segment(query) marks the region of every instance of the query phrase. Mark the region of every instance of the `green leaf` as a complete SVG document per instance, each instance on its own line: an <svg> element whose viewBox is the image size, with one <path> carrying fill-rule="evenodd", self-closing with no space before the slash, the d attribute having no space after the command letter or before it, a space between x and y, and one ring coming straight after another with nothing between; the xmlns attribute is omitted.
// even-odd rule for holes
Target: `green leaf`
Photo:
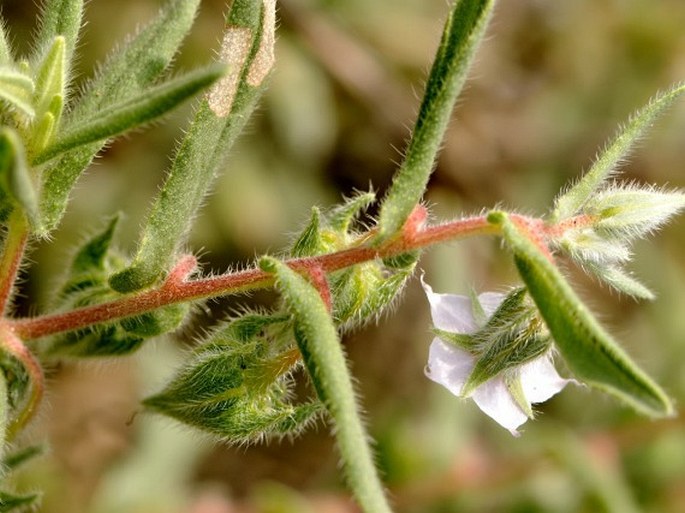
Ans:
<svg viewBox="0 0 685 513"><path fill-rule="evenodd" d="M494 6L494 0L457 0L449 14L429 77L417 120L403 163L393 178L393 182L381 205L379 224L378 243L393 236L402 228L408 217L423 195L456 100L462 88L477 48L485 33L486 27Z"/></svg>
<svg viewBox="0 0 685 513"><path fill-rule="evenodd" d="M154 203L141 234L137 251L131 266L111 278L110 284L117 291L130 292L147 287L161 279L175 259L178 249L183 243L190 229L193 218L213 180L216 171L222 164L230 148L247 121L266 85L266 81L254 82L250 72L264 42L272 42L273 21L275 5L273 1L235 0L228 15L228 27L220 57L229 67L229 73L215 84L205 101L201 104L189 129L179 148L163 188ZM232 80L237 81L233 89Z"/></svg>
<svg viewBox="0 0 685 513"><path fill-rule="evenodd" d="M170 0L165 3L156 19L142 30L128 43L120 47L101 67L97 76L86 87L64 124L66 130L74 124L81 124L98 116L100 112L139 94L151 86L168 66L192 24L200 0ZM71 189L80 175L103 146L102 141L70 151L53 162L45 169L43 187L41 193L41 210L44 216L46 232L55 228L63 215Z"/></svg>
<svg viewBox="0 0 685 513"><path fill-rule="evenodd" d="M23 146L21 139L17 133L9 127L1 127L0 132L0 187L13 203L21 208L27 217L34 230L40 230L40 217L38 206L37 192L27 164Z"/></svg>
<svg viewBox="0 0 685 513"><path fill-rule="evenodd" d="M296 340L311 380L319 398L325 405L335 425L335 433L349 484L363 510L370 513L387 513L391 511L374 464L367 434L361 421L349 371L335 325L318 291L303 278L285 264L274 259L266 257L260 260L260 266L266 271L276 274L276 284L294 318Z"/></svg>
<svg viewBox="0 0 685 513"><path fill-rule="evenodd" d="M39 165L65 152L81 146L111 138L122 134L131 129L145 124L165 114L218 79L225 71L223 67L215 65L186 74L149 89L137 96L100 112L99 116L82 124L71 125L69 129L60 134L56 141L34 158L34 165Z"/></svg>
<svg viewBox="0 0 685 513"><path fill-rule="evenodd" d="M583 265L583 269L588 272L602 282L607 284L616 290L637 299L652 300L656 297L654 293L618 265L591 263L587 263Z"/></svg>
<svg viewBox="0 0 685 513"><path fill-rule="evenodd" d="M67 75L72 62L74 50L77 43L82 21L84 0L45 0L41 6L42 14L40 21L40 29L33 47L41 51L51 45L58 36L62 36L64 43L64 60L66 64L65 73Z"/></svg>
<svg viewBox="0 0 685 513"><path fill-rule="evenodd" d="M534 242L535 237L521 221L515 221L503 212L491 212L487 219L493 224L501 228L503 237L513 252L517 268L568 367L580 380L614 395L643 413L657 417L673 415L673 405L661 388L638 367L602 327L580 300L557 268Z"/></svg>
<svg viewBox="0 0 685 513"><path fill-rule="evenodd" d="M552 219L558 221L568 218L578 213L593 195L617 170L617 166L627 157L637 141L641 139L654 122L679 96L685 92L685 84L679 84L668 91L655 97L644 107L632 116L615 137L598 156L590 170L574 185L567 191L556 199Z"/></svg>

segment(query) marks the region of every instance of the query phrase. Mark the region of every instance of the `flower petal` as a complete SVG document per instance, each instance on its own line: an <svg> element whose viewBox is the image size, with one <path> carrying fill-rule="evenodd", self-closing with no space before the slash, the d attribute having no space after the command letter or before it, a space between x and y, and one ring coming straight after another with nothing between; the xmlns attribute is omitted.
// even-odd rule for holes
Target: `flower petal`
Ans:
<svg viewBox="0 0 685 513"><path fill-rule="evenodd" d="M478 299L485 313L488 317L492 316L497 309L501 304L507 295L505 294L494 292L485 292L478 295Z"/></svg>
<svg viewBox="0 0 685 513"><path fill-rule="evenodd" d="M512 435L519 436L517 429L520 426L526 421L528 417L517 404L509 392L501 375L489 380L478 387L473 392L472 397L479 408L499 424L510 431Z"/></svg>
<svg viewBox="0 0 685 513"><path fill-rule="evenodd" d="M432 288L421 278L421 282L431 307L431 314L434 326L439 329L455 333L474 333L478 328L472 312L471 302L469 298L465 296L448 294L440 294L434 293Z"/></svg>
<svg viewBox="0 0 685 513"><path fill-rule="evenodd" d="M553 364L550 352L540 357L530 361L520 367L520 379L522 388L525 396L530 403L538 403L543 402L550 398L562 390L566 385L574 380L562 378L557 372Z"/></svg>
<svg viewBox="0 0 685 513"><path fill-rule="evenodd" d="M460 396L462 388L473 368L474 364L474 358L467 352L452 345L446 343L436 337L432 342L429 351L428 363L426 367L425 373L428 378L437 383L442 385L455 395Z"/></svg>

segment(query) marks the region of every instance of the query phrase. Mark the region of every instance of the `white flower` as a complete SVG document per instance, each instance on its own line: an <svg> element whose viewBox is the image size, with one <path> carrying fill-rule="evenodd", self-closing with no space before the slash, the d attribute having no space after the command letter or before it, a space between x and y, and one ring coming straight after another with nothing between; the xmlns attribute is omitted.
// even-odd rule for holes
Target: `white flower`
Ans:
<svg viewBox="0 0 685 513"><path fill-rule="evenodd" d="M426 374L429 379L442 385L455 395L461 396L463 387L470 375L476 363L476 356L437 337L431 343ZM517 428L527 420L528 416L515 400L505 383L503 376L499 374L476 387L470 395L480 409L513 434L518 437ZM467 334L475 333L480 327L474 316L471 300L465 296L434 293L432 289L422 278L422 284L430 304L433 323L436 329L452 333ZM547 351L542 355L521 365L518 369L521 388L524 397L530 404L543 402L562 390L571 380L560 378L553 365L551 351ZM490 318L506 296L502 294L487 292L477 296L485 315Z"/></svg>

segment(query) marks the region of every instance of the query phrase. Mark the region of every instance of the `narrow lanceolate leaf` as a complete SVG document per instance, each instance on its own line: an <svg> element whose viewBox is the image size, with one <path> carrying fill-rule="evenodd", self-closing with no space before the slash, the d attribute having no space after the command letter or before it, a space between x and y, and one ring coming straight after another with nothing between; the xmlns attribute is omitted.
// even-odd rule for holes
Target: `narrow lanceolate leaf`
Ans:
<svg viewBox="0 0 685 513"><path fill-rule="evenodd" d="M64 52L64 57L68 67L72 61L74 50L77 42L82 22L84 0L47 0L41 5L42 13L40 21L40 28L34 46L40 51L52 44L56 37L60 36L63 37L65 45Z"/></svg>
<svg viewBox="0 0 685 513"><path fill-rule="evenodd" d="M597 189L615 173L619 164L627 157L634 146L651 126L659 115L663 113L681 94L685 93L685 84L679 84L668 91L656 97L634 115L607 146L598 156L591 168L577 183L561 196L556 199L553 214L553 220L558 221L572 216L579 212Z"/></svg>
<svg viewBox="0 0 685 513"><path fill-rule="evenodd" d="M35 90L33 102L38 114L41 115L48 111L53 98L56 96L63 98L65 95L65 39L61 36L57 36L46 52L38 67L35 79Z"/></svg>
<svg viewBox="0 0 685 513"><path fill-rule="evenodd" d="M605 264L588 262L582 265L583 269L585 270L602 282L610 286L619 292L629 295L636 299L651 300L655 299L655 294L626 271L617 264Z"/></svg>
<svg viewBox="0 0 685 513"><path fill-rule="evenodd" d="M13 203L22 209L34 229L40 229L40 217L38 207L37 193L30 173L21 139L15 131L8 127L2 127L0 131L0 187Z"/></svg>
<svg viewBox="0 0 685 513"><path fill-rule="evenodd" d="M504 238L513 252L517 268L569 369L581 380L618 397L640 411L652 416L666 416L673 414L673 405L661 388L639 368L602 327L577 296L558 269L534 241L534 236L525 225L502 212L492 212L488 218L490 222L500 227Z"/></svg>
<svg viewBox="0 0 685 513"><path fill-rule="evenodd" d="M129 292L149 286L161 278L175 259L178 249L184 242L195 214L213 180L216 171L223 162L230 148L245 125L267 83L261 66L270 66L268 61L258 61L258 55L263 55L262 46L273 44L273 31L275 27L275 0L234 0L227 17L227 27L219 59L228 67L228 73L216 83L198 109L191 125L179 148L162 190L155 201L142 231L138 248L131 267L111 278L110 285L119 292Z"/></svg>
<svg viewBox="0 0 685 513"><path fill-rule="evenodd" d="M97 76L88 84L63 126L67 131L72 124L80 124L98 116L99 112L137 95L153 84L168 66L193 22L200 0L167 0L155 20L145 27L129 42L118 49L101 67ZM66 153L49 165L44 172L45 177L41 194L41 207L46 223L46 232L55 228L62 216L71 190L77 179L104 145L102 140ZM65 4L71 0L63 0Z"/></svg>
<svg viewBox="0 0 685 513"><path fill-rule="evenodd" d="M457 0L447 19L441 41L431 70L415 127L405 157L381 206L378 239L382 241L394 235L402 228L408 217L423 195L456 100L463 86L468 71L479 43L482 39L495 2L491 0Z"/></svg>
<svg viewBox="0 0 685 513"><path fill-rule="evenodd" d="M22 112L31 120L35 115L35 111L32 104L32 97L34 89L34 84L32 79L21 71L17 71L10 67L2 66L0 69L0 99Z"/></svg>
<svg viewBox="0 0 685 513"><path fill-rule="evenodd" d="M112 106L100 112L99 116L83 123L73 125L33 160L36 166L72 149L119 135L131 129L145 124L165 114L196 93L210 85L225 72L223 66L212 66L205 69L195 71L169 81L145 91L131 99Z"/></svg>
<svg viewBox="0 0 685 513"><path fill-rule="evenodd" d="M310 378L319 397L326 407L335 425L335 433L349 484L363 510L368 513L387 513L391 511L375 467L366 432L360 419L350 375L337 331L326 306L318 291L303 278L283 263L271 258L265 258L259 263L264 270L275 273L277 286L294 318L296 339Z"/></svg>

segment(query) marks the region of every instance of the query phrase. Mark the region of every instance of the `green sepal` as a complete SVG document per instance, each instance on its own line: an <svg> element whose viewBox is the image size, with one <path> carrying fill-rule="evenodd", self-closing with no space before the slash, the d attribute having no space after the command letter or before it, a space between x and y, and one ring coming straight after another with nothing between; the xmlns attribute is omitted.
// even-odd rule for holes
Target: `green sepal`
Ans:
<svg viewBox="0 0 685 513"><path fill-rule="evenodd" d="M488 215L489 222L500 227L503 237L512 251L518 271L525 284L569 369L581 381L612 394L643 413L657 417L673 415L673 405L662 389L637 366L602 327L577 296L558 269L532 240L529 235L504 212L495 211Z"/></svg>
<svg viewBox="0 0 685 513"><path fill-rule="evenodd" d="M73 55L82 23L84 0L46 0L41 7L40 29L33 47L42 50L52 44L56 37L62 36L64 44L63 54L65 63L70 66L73 59Z"/></svg>
<svg viewBox="0 0 685 513"><path fill-rule="evenodd" d="M514 368L510 368L503 372L503 381L508 391L516 403L526 415L527 417L532 419L534 416L531 403L527 398L523 389L518 369Z"/></svg>
<svg viewBox="0 0 685 513"><path fill-rule="evenodd" d="M15 513L31 509L35 509L39 503L40 499L40 494L30 494L20 495L4 491L0 491L0 513L12 512Z"/></svg>
<svg viewBox="0 0 685 513"><path fill-rule="evenodd" d="M376 513L391 513L385 493L374 464L366 432L359 416L357 403L348 367L335 324L318 290L284 263L269 257L263 257L258 264L264 271L274 273L276 277L276 287L281 293L288 310L293 314L295 337L309 376L319 398L323 402L335 425L335 433L349 484L363 510Z"/></svg>
<svg viewBox="0 0 685 513"><path fill-rule="evenodd" d="M268 336L269 328L284 321L281 315L248 314L213 332L207 341L194 352L190 360L161 392L144 400L144 405L152 410L212 434L231 443L254 443L269 437L297 434L314 421L322 411L322 405L316 401L294 404L288 401L291 385L290 373L297 363L291 349Z"/></svg>
<svg viewBox="0 0 685 513"><path fill-rule="evenodd" d="M147 339L172 331L182 324L190 309L190 304L184 303L166 307L108 324L93 326L53 337L45 353L50 356L91 357L128 354L140 348ZM55 305L57 309L71 309L120 299L121 295L110 288L107 284L107 279L111 273L121 269L126 263L111 247L114 234L118 221L118 215L110 220L102 230L86 241L76 253Z"/></svg>
<svg viewBox="0 0 685 513"><path fill-rule="evenodd" d="M359 192L346 199L343 204L335 207L331 211L327 216L328 223L332 230L343 233L349 232L352 223L356 219L375 202L376 196L374 192L370 191L366 192Z"/></svg>
<svg viewBox="0 0 685 513"><path fill-rule="evenodd" d="M29 119L33 119L35 115L32 99L34 88L34 83L30 76L22 71L18 71L11 67L7 66L0 66L0 99L22 112Z"/></svg>
<svg viewBox="0 0 685 513"><path fill-rule="evenodd" d="M373 261L356 265L333 274L330 280L333 299L333 313L335 320L347 329L359 326L372 319L377 319L390 304L395 300L402 290L407 280L412 274L415 266L416 260L407 259L402 262L404 266L393 269L386 269L377 262Z"/></svg>
<svg viewBox="0 0 685 513"><path fill-rule="evenodd" d="M100 112L139 94L151 86L168 66L193 22L200 0L169 0L164 5L155 20L145 27L129 42L119 47L100 68L96 77L87 84L82 95L75 104L64 123L66 127L82 124L98 116ZM46 233L55 228L63 215L72 188L80 175L103 146L101 141L68 152L48 165L44 171L44 180L41 195L41 210L44 217ZM63 0L67 4L71 0Z"/></svg>
<svg viewBox="0 0 685 513"><path fill-rule="evenodd" d="M554 222L566 219L578 213L593 195L604 183L616 173L618 165L627 157L634 146L644 135L654 122L679 96L685 92L685 84L679 84L662 94L658 95L644 107L633 115L615 137L598 156L591 168L575 185L556 199L552 217Z"/></svg>
<svg viewBox="0 0 685 513"><path fill-rule="evenodd" d="M394 235L403 227L411 212L420 201L434 167L435 161L456 100L462 88L478 45L482 39L494 6L494 0L458 0L454 4L446 22L442 36L428 80L419 113L405 157L381 205L377 241L381 243Z"/></svg>
<svg viewBox="0 0 685 513"><path fill-rule="evenodd" d="M4 379L4 388L3 393L5 401L2 407L5 410L3 414L6 424L11 416L11 412L19 409L26 399L27 393L31 383L30 377L22 363L13 356L2 350L0 353L0 371Z"/></svg>
<svg viewBox="0 0 685 513"><path fill-rule="evenodd" d="M447 331L433 327L431 331L434 335L443 341L468 352L475 356L478 352L480 341L475 338L473 334L457 333Z"/></svg>
<svg viewBox="0 0 685 513"><path fill-rule="evenodd" d="M526 288L515 288L508 294L483 327L471 336L477 351L474 367L463 387L461 392L464 397L468 397L477 387L505 371L516 368L542 355L550 349L551 343L550 337L541 332L541 326L532 307L526 301Z"/></svg>
<svg viewBox="0 0 685 513"><path fill-rule="evenodd" d="M28 166L22 141L18 134L10 127L0 127L0 189L5 197L9 198L12 203L22 209L30 223L33 230L39 231L41 224L38 206L38 195ZM9 202L4 202L4 206L0 207L0 211L10 207Z"/></svg>
<svg viewBox="0 0 685 513"><path fill-rule="evenodd" d="M82 124L71 125L64 129L52 144L34 158L34 164L39 165L63 153L94 142L103 141L122 134L127 131L150 122L164 115L195 94L210 85L223 75L225 68L220 65L213 65L206 68L194 71L146 90L139 95L101 111L97 117Z"/></svg>
<svg viewBox="0 0 685 513"><path fill-rule="evenodd" d="M228 74L216 83L198 109L191 125L177 152L164 186L154 202L139 239L138 249L131 265L111 278L110 284L115 290L125 293L148 287L161 279L175 259L178 249L187 236L194 216L213 180L216 171L223 162L229 150L249 118L266 86L265 80L255 85L250 84L250 66L258 52L264 35L261 31L267 8L274 9L273 3L254 0L234 0L228 14L227 35L236 30L245 32L249 40L244 42L249 49L242 68L235 68L229 57L227 64L229 68ZM218 108L213 99L221 95L226 80L238 80L237 87L231 99L230 107L226 113Z"/></svg>
<svg viewBox="0 0 685 513"><path fill-rule="evenodd" d="M312 211L310 220L293 245L291 252L291 256L295 258L317 255L323 253L328 249L329 245L324 242L324 238L321 232L321 217L320 210L316 207L312 207Z"/></svg>

